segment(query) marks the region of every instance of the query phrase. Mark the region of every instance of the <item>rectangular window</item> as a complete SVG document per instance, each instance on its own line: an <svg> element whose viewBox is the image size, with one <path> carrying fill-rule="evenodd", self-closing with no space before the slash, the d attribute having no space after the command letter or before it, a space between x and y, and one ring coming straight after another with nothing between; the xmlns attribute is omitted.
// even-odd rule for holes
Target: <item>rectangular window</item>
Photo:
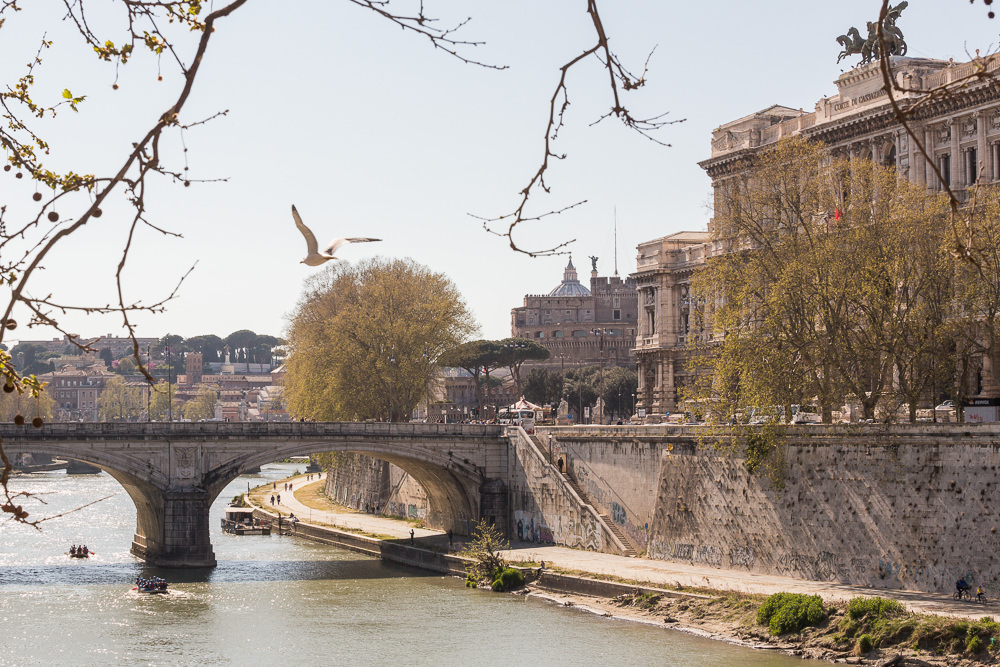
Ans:
<svg viewBox="0 0 1000 667"><path fill-rule="evenodd" d="M613 308L620 308L620 296L614 296L613 299Z"/></svg>
<svg viewBox="0 0 1000 667"><path fill-rule="evenodd" d="M977 182L978 176L978 163L977 148L971 148L966 151L966 173L967 171L966 182L969 185L973 185Z"/></svg>
<svg viewBox="0 0 1000 667"><path fill-rule="evenodd" d="M619 310L614 310L613 313L613 319L616 320L620 320L621 318L621 311Z"/></svg>

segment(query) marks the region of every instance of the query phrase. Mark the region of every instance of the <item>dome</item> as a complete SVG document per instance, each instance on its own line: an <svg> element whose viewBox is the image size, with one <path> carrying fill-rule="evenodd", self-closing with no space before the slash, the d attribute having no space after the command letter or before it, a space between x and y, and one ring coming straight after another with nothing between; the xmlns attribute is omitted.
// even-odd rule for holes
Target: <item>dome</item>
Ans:
<svg viewBox="0 0 1000 667"><path fill-rule="evenodd" d="M587 296L591 294L590 290L579 282L575 268L570 257L569 262L564 272L564 277L561 283L548 293L548 296L557 297L564 297Z"/></svg>

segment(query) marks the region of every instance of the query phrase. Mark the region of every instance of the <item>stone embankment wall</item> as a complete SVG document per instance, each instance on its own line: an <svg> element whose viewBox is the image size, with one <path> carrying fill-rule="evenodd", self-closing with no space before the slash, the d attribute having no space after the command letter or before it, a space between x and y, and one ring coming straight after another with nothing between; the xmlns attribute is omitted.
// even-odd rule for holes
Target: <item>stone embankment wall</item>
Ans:
<svg viewBox="0 0 1000 667"><path fill-rule="evenodd" d="M554 459L563 458L565 467L584 493L587 501L616 524L640 553L648 550L650 525L653 520L660 481L661 458L664 452L693 453L699 432L690 428L663 425L636 427L555 427L538 429L538 437L545 451L550 445Z"/></svg>
<svg viewBox="0 0 1000 667"><path fill-rule="evenodd" d="M514 455L509 457L508 486L510 501L510 541L552 544L616 553L621 550L614 537L606 533L593 509L569 487L554 465L550 465L542 451L521 430L512 430L510 440Z"/></svg>
<svg viewBox="0 0 1000 667"><path fill-rule="evenodd" d="M692 453L662 452L655 516L650 529L649 557L752 572L887 588L902 588L936 592L950 592L961 575L974 586L982 583L992 597L1000 594L1000 517L997 507L1000 458L1000 425L929 425L863 426L792 426L778 456L784 455L783 484L749 474L741 455L723 455L703 447Z"/></svg>
<svg viewBox="0 0 1000 667"><path fill-rule="evenodd" d="M429 509L427 497L423 488L407 473L393 464L360 454L337 453L334 466L328 470L325 491L328 497L341 505L362 511L381 513L388 516L426 521L429 525L435 520Z"/></svg>

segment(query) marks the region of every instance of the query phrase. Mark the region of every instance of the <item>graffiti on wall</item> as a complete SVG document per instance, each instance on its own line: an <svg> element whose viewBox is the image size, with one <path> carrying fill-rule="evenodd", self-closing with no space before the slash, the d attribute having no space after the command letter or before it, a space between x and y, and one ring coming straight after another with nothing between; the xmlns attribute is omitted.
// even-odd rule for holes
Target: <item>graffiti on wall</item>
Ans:
<svg viewBox="0 0 1000 667"><path fill-rule="evenodd" d="M775 561L775 569L777 573L804 578L809 578L826 581L840 579L843 568L840 559L831 552L824 551L817 554L787 553L778 557Z"/></svg>
<svg viewBox="0 0 1000 667"><path fill-rule="evenodd" d="M518 540L524 542L548 544L554 544L555 542L552 531L544 522L541 514L533 512L514 511L515 526L515 530Z"/></svg>
<svg viewBox="0 0 1000 667"><path fill-rule="evenodd" d="M755 560L755 554L753 549L748 546L735 546L730 549L729 556L729 561L731 566L750 568L753 564Z"/></svg>
<svg viewBox="0 0 1000 667"><path fill-rule="evenodd" d="M616 502L611 502L611 515L614 522L622 526L624 526L627 521L627 516L624 508Z"/></svg>

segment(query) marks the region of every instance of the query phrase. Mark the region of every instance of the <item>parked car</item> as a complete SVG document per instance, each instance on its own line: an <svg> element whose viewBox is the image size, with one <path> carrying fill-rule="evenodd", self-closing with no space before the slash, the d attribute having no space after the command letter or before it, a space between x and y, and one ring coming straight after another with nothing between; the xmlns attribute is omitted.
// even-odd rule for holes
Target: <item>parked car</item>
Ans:
<svg viewBox="0 0 1000 667"><path fill-rule="evenodd" d="M935 407L935 410L941 411L954 410L954 405L952 400L946 400L940 404Z"/></svg>

